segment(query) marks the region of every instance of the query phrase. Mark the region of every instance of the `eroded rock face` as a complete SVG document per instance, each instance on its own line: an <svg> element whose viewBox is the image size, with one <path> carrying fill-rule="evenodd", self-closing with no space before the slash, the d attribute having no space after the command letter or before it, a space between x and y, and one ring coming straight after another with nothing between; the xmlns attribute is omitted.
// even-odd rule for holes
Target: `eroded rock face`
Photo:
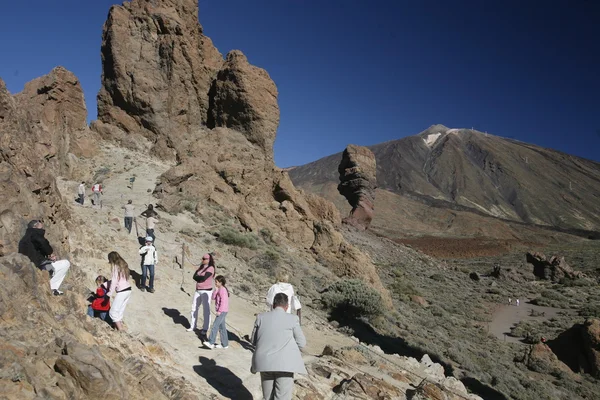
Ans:
<svg viewBox="0 0 600 400"><path fill-rule="evenodd" d="M101 52L103 69L102 87L98 95L98 117L100 121L114 126L127 133L141 134L155 142L159 154L174 157L180 141L207 121L209 102L208 92L215 77L223 62L222 57L209 38L203 35L201 26L198 21L198 0L162 0L156 1L134 0L111 8L104 26Z"/></svg>
<svg viewBox="0 0 600 400"><path fill-rule="evenodd" d="M208 119L208 128L227 127L243 132L250 142L257 144L267 154L272 155L272 151L280 116L277 100L278 92L275 84L265 70L249 64L246 57L237 49L228 54L223 68L219 71L211 89Z"/></svg>
<svg viewBox="0 0 600 400"><path fill-rule="evenodd" d="M342 159L338 168L340 176L340 183L338 186L338 190L348 201L352 207L351 215L343 220L345 222L362 229L367 229L373 219L374 211L375 189L377 188L376 173L376 162L374 154L368 148L354 145L349 145L343 153Z"/></svg>
<svg viewBox="0 0 600 400"><path fill-rule="evenodd" d="M583 273L579 271L574 271L566 262L565 258L563 257L554 256L548 259L544 254L537 252L532 253L528 252L526 255L527 262L533 265L534 269L533 271L535 276L541 279L550 280L553 282L559 282L561 279L566 278L573 279L585 277Z"/></svg>
<svg viewBox="0 0 600 400"><path fill-rule="evenodd" d="M556 338L548 342L548 346L552 349L553 353L575 373L588 373L597 378L600 378L600 321L597 319L588 319L582 324L576 324L561 334Z"/></svg>
<svg viewBox="0 0 600 400"><path fill-rule="evenodd" d="M112 331L103 321L82 316L86 304L84 293L78 293L76 289L85 290L78 286L58 299L45 290L49 285L48 274L31 267L30 261L24 255L12 254L0 259L0 312L2 316L0 327L0 363L3 367L0 371L0 393L12 399L105 399L108 393L118 393L119 398L142 399L160 399L179 398L189 400L197 398L189 384L182 379L174 380L161 374L154 365L145 361L152 356L144 346ZM83 274L72 268L69 279L84 280Z"/></svg>
<svg viewBox="0 0 600 400"><path fill-rule="evenodd" d="M69 217L56 187L55 178L58 173L71 177L78 177L78 158L93 154L96 145L86 125L86 109L82 91L78 80L72 73L58 66L47 75L27 83L23 91L13 96L7 91L4 82L0 82L0 255L15 251L18 242L29 220L42 218L47 226L47 236L60 255L67 251L67 224Z"/></svg>

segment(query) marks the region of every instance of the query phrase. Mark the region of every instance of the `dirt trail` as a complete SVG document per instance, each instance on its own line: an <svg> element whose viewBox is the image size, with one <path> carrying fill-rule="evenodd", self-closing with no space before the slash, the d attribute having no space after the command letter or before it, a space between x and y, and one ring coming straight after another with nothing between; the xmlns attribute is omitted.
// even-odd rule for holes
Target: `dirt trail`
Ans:
<svg viewBox="0 0 600 400"><path fill-rule="evenodd" d="M161 212L156 229L156 243L159 259L156 269L155 293L142 292L133 285L131 299L126 310L124 321L129 335L145 344L156 356L154 361L188 380L198 388L198 392L214 398L249 399L261 397L260 378L249 371L252 353L243 336L250 334L256 313L265 311L262 300L264 294L258 292L246 299L233 295L230 300L230 312L227 318L230 335L230 348L225 350L210 350L203 348L199 338L193 333L187 331L194 285L191 277L195 268L188 263L183 270L174 261L177 255L180 260L183 240L189 246L191 262L198 263L203 252L219 249L217 244L206 245L199 238L195 239L180 233L184 229L208 235L202 221L194 222L189 214L169 215ZM139 247L134 227L130 235L124 228L121 205L131 198L136 208L136 216L145 209L145 205L156 201L151 194L158 176L171 166L167 163L108 144L94 161L95 170L108 167L111 171L103 183L102 208L92 207L88 196L84 207L72 201L76 196L77 182L59 181L61 192L71 205L73 218L79 226L71 234L72 261L75 268L80 268L87 274L89 290L94 288L94 278L99 274L110 276L110 268L106 258L109 251L118 251L125 259L134 273L141 274ZM319 354L325 345L342 346L355 344L351 339L336 332L326 324L307 314L303 326L308 342L305 357L307 361L315 354ZM230 277L236 273L236 259L224 249L218 263L218 272ZM127 187L132 176L136 178L132 189ZM138 218L140 228L144 227L143 218Z"/></svg>
<svg viewBox="0 0 600 400"><path fill-rule="evenodd" d="M557 313L564 310L557 308L539 306L528 303L529 299L521 299L519 306L506 304L501 306L494 312L492 321L489 325L489 331L502 341L513 343L521 343L521 338L509 336L511 327L521 321L526 321L539 320L537 321L547 320L557 315ZM543 315L534 317L530 315L533 309L536 313L543 313Z"/></svg>

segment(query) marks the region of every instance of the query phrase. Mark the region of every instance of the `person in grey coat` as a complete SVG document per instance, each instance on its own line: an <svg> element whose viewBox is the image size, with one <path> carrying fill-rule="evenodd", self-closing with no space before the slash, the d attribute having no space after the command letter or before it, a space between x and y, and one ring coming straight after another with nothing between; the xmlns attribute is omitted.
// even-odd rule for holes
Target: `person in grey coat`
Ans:
<svg viewBox="0 0 600 400"><path fill-rule="evenodd" d="M294 382L293 373L307 374L300 350L306 345L306 340L299 323L298 316L286 313L289 306L288 296L283 293L277 293L273 300L273 311L262 313L257 316L252 334L251 342L256 347L252 359L251 373L261 372L261 382L264 400L291 400Z"/></svg>

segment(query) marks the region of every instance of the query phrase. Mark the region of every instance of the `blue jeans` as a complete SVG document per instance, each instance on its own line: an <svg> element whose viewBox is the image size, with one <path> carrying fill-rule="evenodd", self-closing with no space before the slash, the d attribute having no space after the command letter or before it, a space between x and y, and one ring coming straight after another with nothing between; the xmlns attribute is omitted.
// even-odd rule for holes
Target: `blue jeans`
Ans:
<svg viewBox="0 0 600 400"><path fill-rule="evenodd" d="M143 289L146 285L146 281L148 270L150 275L149 280L149 289L153 290L155 271L155 265L142 265L142 273L141 286Z"/></svg>
<svg viewBox="0 0 600 400"><path fill-rule="evenodd" d="M130 234L131 232L133 221L133 217L124 217L124 223L125 227L128 231Z"/></svg>
<svg viewBox="0 0 600 400"><path fill-rule="evenodd" d="M155 238L154 229L146 229L146 232L147 236L152 237L153 240L157 239Z"/></svg>
<svg viewBox="0 0 600 400"><path fill-rule="evenodd" d="M209 341L211 344L215 344L216 341L217 331L220 333L221 341L223 347L228 347L228 335L226 327L226 318L227 312L221 312L220 316L217 316L213 324L210 334Z"/></svg>
<svg viewBox="0 0 600 400"><path fill-rule="evenodd" d="M107 319L108 311L101 311L93 310L91 305L89 305L87 315L93 318L95 317L99 318L104 321L108 320Z"/></svg>

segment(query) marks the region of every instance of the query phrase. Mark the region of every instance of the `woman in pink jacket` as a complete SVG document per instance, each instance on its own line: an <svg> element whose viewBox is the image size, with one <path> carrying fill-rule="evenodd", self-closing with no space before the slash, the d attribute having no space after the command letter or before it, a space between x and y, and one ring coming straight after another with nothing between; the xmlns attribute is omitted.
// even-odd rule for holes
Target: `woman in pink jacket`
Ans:
<svg viewBox="0 0 600 400"><path fill-rule="evenodd" d="M226 317L229 310L228 301L229 303L229 292L225 285L226 284L226 280L221 274L215 278L215 283L216 289L212 295L212 299L215 300L215 310L217 316L211 330L210 336L208 341L202 342L205 346L211 349L215 348L226 349L228 348L228 335L226 327ZM215 345L217 334L218 331L220 334L222 345Z"/></svg>
<svg viewBox="0 0 600 400"><path fill-rule="evenodd" d="M200 334L205 341L206 337L206 334L210 325L210 304L215 274L215 266L213 256L207 253L202 258L202 262L192 278L196 281L196 289L193 300L191 315L191 326L187 331L195 331L198 315L198 309L202 304L203 310L203 326Z"/></svg>

